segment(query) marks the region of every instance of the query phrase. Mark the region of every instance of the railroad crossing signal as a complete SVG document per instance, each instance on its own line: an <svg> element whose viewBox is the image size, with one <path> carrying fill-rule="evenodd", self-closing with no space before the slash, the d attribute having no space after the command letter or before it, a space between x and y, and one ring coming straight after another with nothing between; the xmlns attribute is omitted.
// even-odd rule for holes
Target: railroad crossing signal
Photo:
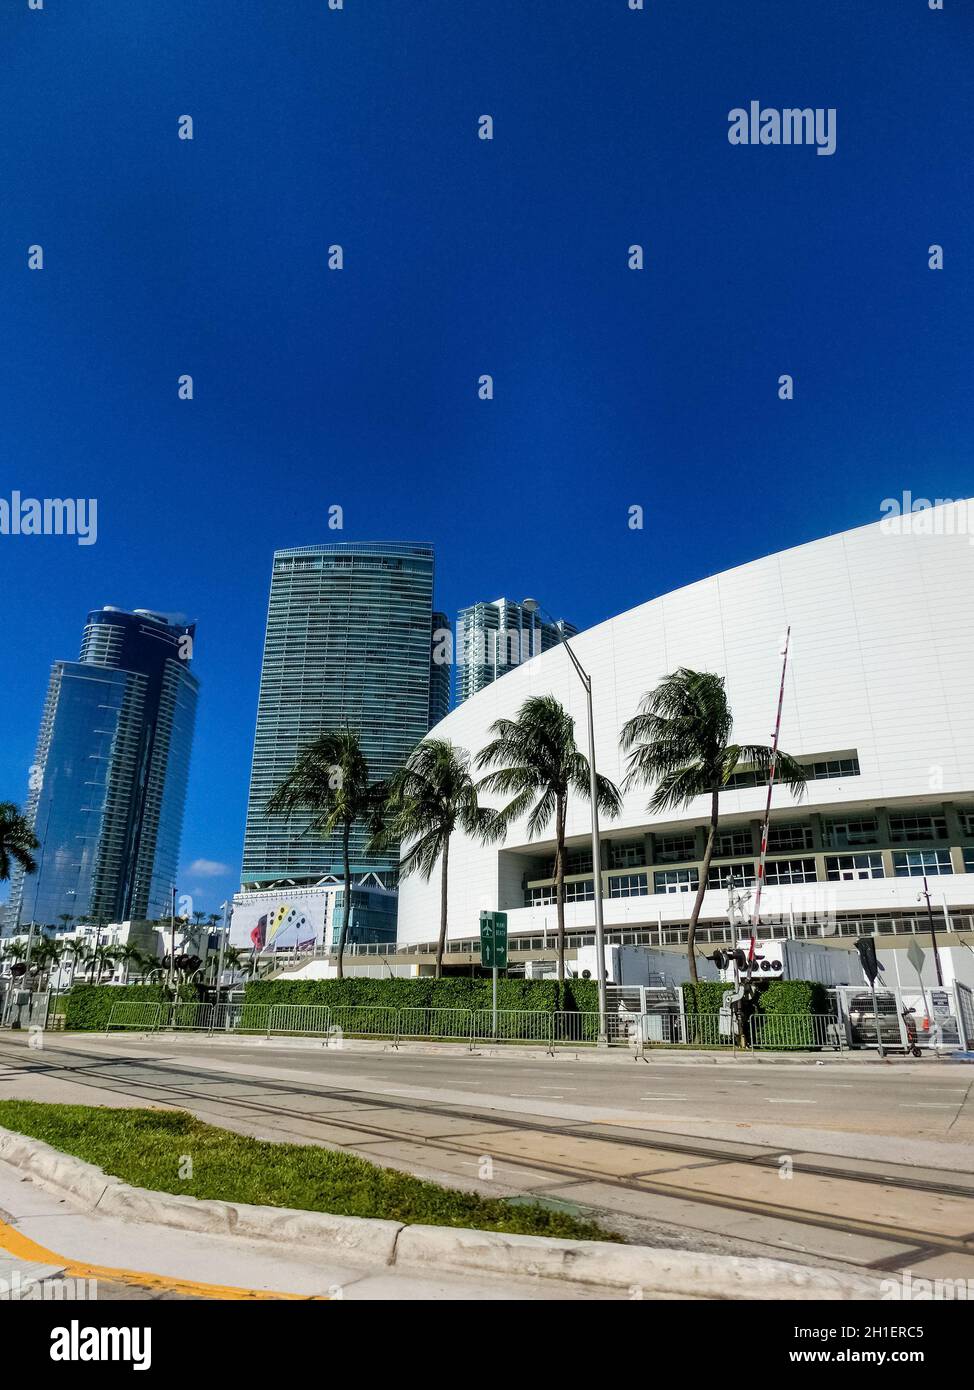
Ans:
<svg viewBox="0 0 974 1390"><path fill-rule="evenodd" d="M480 933L481 965L487 968L506 969L508 952L507 939L507 914L503 912L492 912L486 911L480 913Z"/></svg>

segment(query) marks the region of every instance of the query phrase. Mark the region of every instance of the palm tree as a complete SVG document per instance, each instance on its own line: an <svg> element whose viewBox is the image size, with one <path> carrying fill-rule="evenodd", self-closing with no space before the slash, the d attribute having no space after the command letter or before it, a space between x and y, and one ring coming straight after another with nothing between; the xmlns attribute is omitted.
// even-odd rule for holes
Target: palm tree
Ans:
<svg viewBox="0 0 974 1390"><path fill-rule="evenodd" d="M26 956L26 946L24 942L17 940L5 944L4 951L4 959L16 964L24 960Z"/></svg>
<svg viewBox="0 0 974 1390"><path fill-rule="evenodd" d="M553 818L555 830L555 878L558 945L558 982L563 983L565 975L565 931L564 906L565 834L569 797L572 792L587 799L590 793L589 762L576 746L573 718L552 695L530 697L523 703L515 720L501 719L491 726L492 741L478 754L477 763L480 768L502 765L479 782L480 788L512 797L511 802L497 813L502 833L528 812L527 831L531 838L545 830ZM598 811L612 819L622 810L619 790L608 778L597 776Z"/></svg>
<svg viewBox="0 0 974 1390"><path fill-rule="evenodd" d="M240 948L233 946L226 946L224 953L224 970L229 970L232 975L241 970L244 960L244 951Z"/></svg>
<svg viewBox="0 0 974 1390"><path fill-rule="evenodd" d="M293 769L273 794L267 805L268 812L290 814L299 809L312 813L308 829L328 838L338 830L341 836L344 888L342 921L338 943L337 976L343 978L343 958L349 923L351 900L350 836L353 825L364 822L378 832L385 790L379 782L370 780L368 765L357 733L345 728L320 735L300 756Z"/></svg>
<svg viewBox="0 0 974 1390"><path fill-rule="evenodd" d="M439 858L441 865L441 903L435 974L441 977L448 918L448 878L450 839L456 829L485 841L502 836L505 827L495 811L479 806L476 786L470 775L470 754L443 739L428 739L419 744L390 782L386 811L387 823L369 846L378 852L399 842L413 841L400 859L400 874L404 876L417 869L428 881Z"/></svg>
<svg viewBox="0 0 974 1390"><path fill-rule="evenodd" d="M38 867L31 852L39 848L39 843L27 818L20 813L16 805L11 802L1 802L0 807L0 881L8 881L13 862L19 864L27 874L34 873Z"/></svg>
<svg viewBox="0 0 974 1390"><path fill-rule="evenodd" d="M140 949L132 943L127 943L117 948L116 959L124 965L124 983L128 984L133 966L140 975L144 971L145 959Z"/></svg>
<svg viewBox="0 0 974 1390"><path fill-rule="evenodd" d="M688 928L688 955L691 980L698 981L694 950L696 928L706 889L719 823L719 795L737 770L753 770L766 782L771 772L773 749L764 745L740 745L732 743L733 718L727 698L723 676L679 668L643 697L637 714L622 727L621 746L629 755L625 788L637 784L654 786L648 809L652 812L686 808L696 797L710 797L709 832ZM805 768L790 755L777 751L774 777L786 783L798 798L804 793L806 778Z"/></svg>

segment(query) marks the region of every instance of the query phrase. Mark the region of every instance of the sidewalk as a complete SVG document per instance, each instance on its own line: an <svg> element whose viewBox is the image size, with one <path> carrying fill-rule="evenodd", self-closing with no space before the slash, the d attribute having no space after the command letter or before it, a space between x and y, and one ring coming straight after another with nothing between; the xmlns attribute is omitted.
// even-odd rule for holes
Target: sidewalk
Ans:
<svg viewBox="0 0 974 1390"><path fill-rule="evenodd" d="M687 1065L806 1066L853 1066L857 1071L864 1066L888 1066L903 1064L913 1068L950 1061L949 1056L927 1052L919 1059L897 1053L880 1058L876 1052L866 1050L817 1052L698 1049L663 1046L649 1047L641 1051L623 1045L604 1048L558 1045L552 1054L543 1044L529 1045L515 1044L475 1045L445 1041L399 1042L343 1037L340 1042L325 1037L288 1034L267 1036L263 1033L229 1033L187 1029L140 1032L134 1030L59 1032L57 1038L98 1040L165 1041L166 1045L251 1046L256 1050L307 1049L321 1051L428 1056L469 1056L576 1062L585 1061L600 1065L664 1062Z"/></svg>

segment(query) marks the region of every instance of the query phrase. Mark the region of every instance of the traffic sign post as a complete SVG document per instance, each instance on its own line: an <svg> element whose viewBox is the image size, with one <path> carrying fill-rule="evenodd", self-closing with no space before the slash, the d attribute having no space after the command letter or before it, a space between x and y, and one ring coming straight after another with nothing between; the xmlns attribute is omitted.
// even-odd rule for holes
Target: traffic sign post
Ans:
<svg viewBox="0 0 974 1390"><path fill-rule="evenodd" d="M507 968L507 913L485 911L480 913L481 966L492 969L492 1036L496 1038L498 1018L497 998L498 970Z"/></svg>

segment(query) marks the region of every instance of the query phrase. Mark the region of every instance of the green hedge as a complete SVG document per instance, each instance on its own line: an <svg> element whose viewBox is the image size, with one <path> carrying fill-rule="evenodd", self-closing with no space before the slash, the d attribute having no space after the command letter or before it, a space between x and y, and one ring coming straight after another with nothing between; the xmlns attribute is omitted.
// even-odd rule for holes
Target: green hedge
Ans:
<svg viewBox="0 0 974 1390"><path fill-rule="evenodd" d="M350 977L339 980L271 980L250 982L246 987L246 1003L251 1004L320 1004L337 1008L343 1006L365 1006L401 1009L426 1008L489 1009L492 1003L492 981L488 978L454 977L432 978L372 978ZM562 987L552 980L527 980L500 978L498 982L498 1008L502 1010L533 1010L547 1012L558 1010L589 1012L598 1010L598 984L592 980L568 979Z"/></svg>
<svg viewBox="0 0 974 1390"><path fill-rule="evenodd" d="M767 1015L785 1015L829 1013L829 1002L825 986L815 981L791 980L776 980L768 982L758 982L757 1011ZM682 987L685 1012L689 1014L707 1014L719 1012L724 993L734 987L729 982L683 982Z"/></svg>
<svg viewBox="0 0 974 1390"><path fill-rule="evenodd" d="M682 984L684 1011L688 1014L715 1014L719 1013L724 993L733 988L732 984L712 981L686 982Z"/></svg>
<svg viewBox="0 0 974 1390"><path fill-rule="evenodd" d="M112 1005L121 1002L170 1002L170 996L163 984L135 984L124 986L77 984L72 987L66 997L66 1030L104 1031L107 1027ZM192 1001L199 999L200 993L195 985L181 985L179 989L179 1000Z"/></svg>
<svg viewBox="0 0 974 1390"><path fill-rule="evenodd" d="M768 982L759 997L758 1008L762 1014L820 1014L830 1012L828 995L825 986L818 982L799 980L779 980Z"/></svg>

